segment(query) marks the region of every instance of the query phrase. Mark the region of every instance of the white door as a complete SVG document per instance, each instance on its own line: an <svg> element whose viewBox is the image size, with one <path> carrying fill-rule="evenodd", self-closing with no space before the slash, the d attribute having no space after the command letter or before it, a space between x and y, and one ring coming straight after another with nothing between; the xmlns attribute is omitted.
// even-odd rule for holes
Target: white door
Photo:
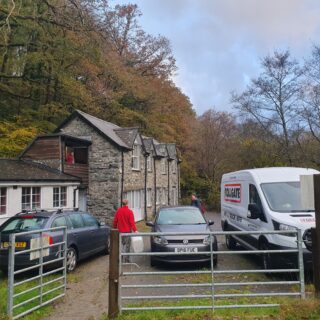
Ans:
<svg viewBox="0 0 320 320"><path fill-rule="evenodd" d="M135 218L135 221L140 221L143 219L141 201L141 190L136 190L131 192L132 194L132 199L133 201L131 209L133 210Z"/></svg>

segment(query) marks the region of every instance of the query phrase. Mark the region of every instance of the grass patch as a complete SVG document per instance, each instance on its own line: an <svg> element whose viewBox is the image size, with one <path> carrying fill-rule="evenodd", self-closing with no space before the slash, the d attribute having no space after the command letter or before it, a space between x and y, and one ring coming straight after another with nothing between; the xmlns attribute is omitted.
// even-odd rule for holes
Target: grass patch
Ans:
<svg viewBox="0 0 320 320"><path fill-rule="evenodd" d="M136 226L139 232L151 232L151 227L147 226L145 222L146 221L140 221L136 223Z"/></svg>
<svg viewBox="0 0 320 320"><path fill-rule="evenodd" d="M269 319L286 320L298 320L305 319L313 320L320 319L320 301L308 299L309 300L303 300L284 298L263 298L259 299L255 299L255 303L280 303L281 307L269 308L242 308L232 309L198 310L163 310L141 311L126 311L115 319L122 320L142 320L146 319L151 320L155 319L160 320L219 320L265 320ZM211 300L206 299L199 300L185 300L174 303L163 302L157 306L177 306L210 305ZM243 298L239 300L225 300L217 301L215 305L246 304L252 304L252 298ZM131 305L131 307L144 306L156 306L155 302L148 303ZM105 315L102 320L108 319Z"/></svg>
<svg viewBox="0 0 320 320"><path fill-rule="evenodd" d="M8 319L7 314L7 277L0 272L0 320ZM43 298L43 302L47 301L57 296L63 292L63 288L50 292L49 291L62 285L64 280L60 280L53 283L49 283L44 286L43 293L47 293ZM37 320L49 315L53 308L52 305L48 305L36 310L32 313L24 317L23 319L28 320ZM35 297L39 295L39 289L35 289L28 292L18 297L14 298L14 304L16 305L22 302ZM19 293L26 290L31 289L36 286L40 283L38 279L24 284L20 285L15 288L15 294ZM23 306L14 309L14 315L19 314L25 311L34 307L39 303L39 299L28 303ZM56 275L50 275L43 278L43 282L45 283L61 277L61 273ZM23 278L21 277L15 282L20 282L28 277ZM30 278L36 275L29 275Z"/></svg>

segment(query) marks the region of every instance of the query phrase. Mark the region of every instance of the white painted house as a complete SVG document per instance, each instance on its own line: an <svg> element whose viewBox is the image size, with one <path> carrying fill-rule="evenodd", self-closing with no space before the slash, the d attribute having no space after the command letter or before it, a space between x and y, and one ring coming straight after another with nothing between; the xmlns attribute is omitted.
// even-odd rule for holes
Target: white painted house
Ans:
<svg viewBox="0 0 320 320"><path fill-rule="evenodd" d="M80 185L80 179L76 177L72 176L38 163L15 159L0 159L0 225L10 217L24 210L40 209L52 210L60 208L71 208L78 207L78 189Z"/></svg>

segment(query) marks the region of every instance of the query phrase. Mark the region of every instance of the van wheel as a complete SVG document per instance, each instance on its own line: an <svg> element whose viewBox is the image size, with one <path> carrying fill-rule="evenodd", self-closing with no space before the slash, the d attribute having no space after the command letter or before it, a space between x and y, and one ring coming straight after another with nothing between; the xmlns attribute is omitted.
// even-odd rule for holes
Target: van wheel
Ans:
<svg viewBox="0 0 320 320"><path fill-rule="evenodd" d="M235 249L237 245L237 241L230 235L226 235L225 238L226 236L226 245L228 249L233 250Z"/></svg>
<svg viewBox="0 0 320 320"><path fill-rule="evenodd" d="M272 257L270 253L263 253L262 256L262 266L264 270L272 269L273 268L273 264ZM268 244L266 242L262 242L260 245L259 249L262 250L268 250L270 249Z"/></svg>

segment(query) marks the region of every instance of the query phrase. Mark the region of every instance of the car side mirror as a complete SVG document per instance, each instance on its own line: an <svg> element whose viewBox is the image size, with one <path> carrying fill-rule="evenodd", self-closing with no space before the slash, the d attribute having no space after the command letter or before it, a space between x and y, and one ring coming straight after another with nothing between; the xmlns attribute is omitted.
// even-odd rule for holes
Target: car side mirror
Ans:
<svg viewBox="0 0 320 320"><path fill-rule="evenodd" d="M248 210L247 217L250 219L257 219L261 217L262 213L260 209L257 205L258 204L252 203L248 205Z"/></svg>
<svg viewBox="0 0 320 320"><path fill-rule="evenodd" d="M213 225L214 223L214 221L210 220L208 220L208 225Z"/></svg>
<svg viewBox="0 0 320 320"><path fill-rule="evenodd" d="M151 221L147 221L146 224L147 226L152 227L154 226L154 223Z"/></svg>
<svg viewBox="0 0 320 320"><path fill-rule="evenodd" d="M105 226L106 225L104 221L100 221L99 224L99 226Z"/></svg>

